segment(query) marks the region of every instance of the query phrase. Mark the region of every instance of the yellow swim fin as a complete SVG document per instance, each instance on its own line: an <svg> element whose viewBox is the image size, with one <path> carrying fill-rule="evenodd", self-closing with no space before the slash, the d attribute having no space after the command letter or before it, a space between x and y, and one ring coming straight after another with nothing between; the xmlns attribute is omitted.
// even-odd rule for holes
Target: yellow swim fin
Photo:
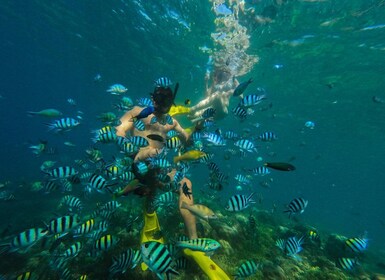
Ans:
<svg viewBox="0 0 385 280"><path fill-rule="evenodd" d="M164 244L165 242L163 237L156 239L154 237L155 234L161 230L156 212L151 213L145 213L144 216L144 226L142 231L141 234L140 244L142 244L149 241L155 241ZM148 269L148 266L143 262L142 261L141 266L142 270L144 271Z"/></svg>
<svg viewBox="0 0 385 280"><path fill-rule="evenodd" d="M194 260L203 271L209 278L211 280L230 280L230 278L214 261L209 258L211 257L206 256L204 252L198 251L194 251L190 249L187 248L183 250L183 252L186 256Z"/></svg>
<svg viewBox="0 0 385 280"><path fill-rule="evenodd" d="M170 116L174 116L179 115L191 113L190 112L191 109L189 107L178 105L173 105L170 109L168 113Z"/></svg>

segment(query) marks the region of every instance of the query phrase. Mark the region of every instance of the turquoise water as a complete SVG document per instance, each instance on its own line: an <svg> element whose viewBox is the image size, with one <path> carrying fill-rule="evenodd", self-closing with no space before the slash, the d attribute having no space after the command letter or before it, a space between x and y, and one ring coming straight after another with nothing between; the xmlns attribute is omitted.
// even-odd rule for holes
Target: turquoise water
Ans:
<svg viewBox="0 0 385 280"><path fill-rule="evenodd" d="M249 55L258 57L258 63L250 66L244 75L237 76L240 82L254 78L246 93L251 95L259 87L265 88L268 100L254 109L255 113L241 123L231 113L225 118L216 121L216 128L237 130L249 129L254 137L265 131L274 131L280 139L272 143L258 142L259 155L266 161L290 161L298 169L289 173L272 172L269 189L259 186L265 178L254 178L250 188L264 199L252 209L270 211L275 203L277 210L271 219L277 219L281 225L291 228L295 222L281 216L286 204L296 197L304 197L310 202L304 213L297 217L299 224L314 227L325 233L353 237L366 235L369 240L368 255L380 256L384 248L383 157L385 159L383 123L385 115L385 81L383 77L385 44L385 1L283 1L245 1L245 13L239 12L238 23L246 29L250 44L244 51ZM4 1L0 14L2 40L0 53L2 64L0 72L1 148L0 183L6 184L4 189L14 194L17 200L0 202L2 239L32 227L41 227L60 212L55 207L64 195L61 191L48 195L31 191L32 183L46 180L39 167L46 160L57 161L57 166L74 164L73 160L84 157L84 150L93 145L91 131L104 126L95 116L113 110L112 106L119 98L105 92L110 85L120 83L128 88L127 95L135 101L153 91L153 80L165 75L181 85L175 103L182 104L188 98L193 106L203 98L205 89L204 79L210 54L218 60L224 47L214 42L210 34L217 32L216 16L210 1L56 1ZM193 166L190 171L196 200L204 202L214 210L222 211L230 196L236 193L234 175L259 164L254 156L223 158L223 148L207 148L216 154L214 160L230 178L224 190L207 197L208 170L204 165ZM83 113L80 126L61 135L48 132L44 124L53 121L40 116L28 117L26 111L37 111L52 107L63 112L63 116L75 117L80 109ZM44 249L35 248L25 255L11 254L16 259L23 259L22 265L4 269L0 273L12 275L32 269L27 260ZM38 143L40 138L58 151L53 155L34 155L28 146ZM98 144L109 162L116 153L114 146ZM381 272L381 267L363 257L364 271ZM85 203L91 212L96 201L109 201L110 196L97 196ZM140 214L140 205L134 197L129 197L134 209ZM176 117L186 127L191 125L189 118ZM309 130L303 125L309 120L315 123L315 129ZM115 235L124 226L115 223L112 231ZM76 107L67 103L69 97L77 101ZM233 222L238 219L226 213L226 219ZM65 140L74 143L76 147L64 146ZM97 74L101 75L101 81L93 81ZM79 186L72 194L81 195ZM111 262L109 254L103 262ZM74 277L83 272L76 269ZM124 113L114 111L119 116Z"/></svg>

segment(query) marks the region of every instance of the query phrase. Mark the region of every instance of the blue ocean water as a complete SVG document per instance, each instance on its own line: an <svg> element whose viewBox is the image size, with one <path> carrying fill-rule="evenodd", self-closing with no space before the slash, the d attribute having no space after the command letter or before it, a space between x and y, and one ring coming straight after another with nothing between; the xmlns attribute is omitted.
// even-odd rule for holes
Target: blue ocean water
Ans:
<svg viewBox="0 0 385 280"><path fill-rule="evenodd" d="M385 156L384 146L385 88L384 72L385 30L385 1L245 1L245 13L239 12L239 23L246 28L251 45L245 52L259 57L259 61L243 75L237 77L241 82L253 77L247 93L252 93L259 87L265 88L268 99L265 104L272 104L265 110L256 108L254 114L241 123L230 113L227 117L216 122L216 128L238 130L249 129L254 136L266 131L274 131L279 139L272 143L258 142L259 155L266 161L289 161L297 167L294 172L273 172L269 189L261 187L259 178L253 181L251 189L262 195L264 201L258 208L270 210L275 204L279 213L294 197L305 197L309 202L307 209L298 219L321 230L350 237L366 234L369 239L369 250L384 250L385 210L383 199L385 195L383 163ZM15 194L16 201L0 201L0 231L9 225L13 234L53 218L54 205L62 196L61 192L49 197L30 191L31 183L45 180L39 166L47 159L70 165L92 145L92 131L104 125L95 118L103 112L114 111L112 106L118 99L105 91L110 85L120 83L128 88L126 95L135 100L148 95L153 89L153 81L164 75L181 84L176 103L181 105L187 98L194 105L204 98L205 85L204 81L209 57L222 49L212 39L211 33L216 32L216 17L210 1L54 1L21 1L3 1L0 17L1 44L0 95L0 128L2 132L1 147L0 183L10 182L5 188ZM225 158L219 147L215 152L215 161L230 179L224 191L216 194L223 207L229 196L236 193L236 182L233 178L236 174L259 164L253 156ZM63 116L76 117L80 109L83 113L80 126L62 134L50 133L44 124L54 120L37 116L28 116L26 111L37 111L52 107L63 112ZM206 188L209 173L204 166L192 167L191 178L196 193ZM55 155L34 155L28 147L44 139L58 151ZM111 161L114 148L99 145ZM180 121L186 127L192 125L188 118L181 116ZM314 121L314 129L305 128L305 121ZM67 98L76 100L77 106L68 105ZM74 143L76 147L64 146L65 140ZM93 79L98 73L102 76L100 82ZM211 53L202 51L207 46Z"/></svg>

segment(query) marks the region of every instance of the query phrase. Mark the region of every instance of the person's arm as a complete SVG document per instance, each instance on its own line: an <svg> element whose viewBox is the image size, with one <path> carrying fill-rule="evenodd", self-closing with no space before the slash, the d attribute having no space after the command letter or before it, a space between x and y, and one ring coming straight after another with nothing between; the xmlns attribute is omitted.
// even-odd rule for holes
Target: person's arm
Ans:
<svg viewBox="0 0 385 280"><path fill-rule="evenodd" d="M126 137L126 133L131 130L133 129L134 125L133 118L138 115L141 110L141 108L139 107L135 107L131 110L126 112L120 119L121 124L119 126L115 127L117 136Z"/></svg>

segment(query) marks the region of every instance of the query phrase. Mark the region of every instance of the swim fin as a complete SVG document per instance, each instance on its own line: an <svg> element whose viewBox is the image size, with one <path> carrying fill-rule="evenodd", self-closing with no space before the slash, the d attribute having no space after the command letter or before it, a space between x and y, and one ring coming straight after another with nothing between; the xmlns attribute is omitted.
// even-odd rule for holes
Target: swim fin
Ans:
<svg viewBox="0 0 385 280"><path fill-rule="evenodd" d="M190 112L191 109L188 107L180 105L172 105L168 113L170 116L174 116L179 115L191 113Z"/></svg>
<svg viewBox="0 0 385 280"><path fill-rule="evenodd" d="M187 248L183 250L183 252L186 256L194 260L203 271L209 278L211 280L230 280L230 277L209 257L203 252L201 251L195 251Z"/></svg>
<svg viewBox="0 0 385 280"><path fill-rule="evenodd" d="M161 239L157 239L153 236L161 230L156 212L155 211L152 213L145 213L144 216L144 226L142 231L141 234L140 244L142 244L149 241L155 241L164 244L165 242L163 237L159 238ZM148 266L143 262L142 261L141 266L142 270L144 271L148 269Z"/></svg>

